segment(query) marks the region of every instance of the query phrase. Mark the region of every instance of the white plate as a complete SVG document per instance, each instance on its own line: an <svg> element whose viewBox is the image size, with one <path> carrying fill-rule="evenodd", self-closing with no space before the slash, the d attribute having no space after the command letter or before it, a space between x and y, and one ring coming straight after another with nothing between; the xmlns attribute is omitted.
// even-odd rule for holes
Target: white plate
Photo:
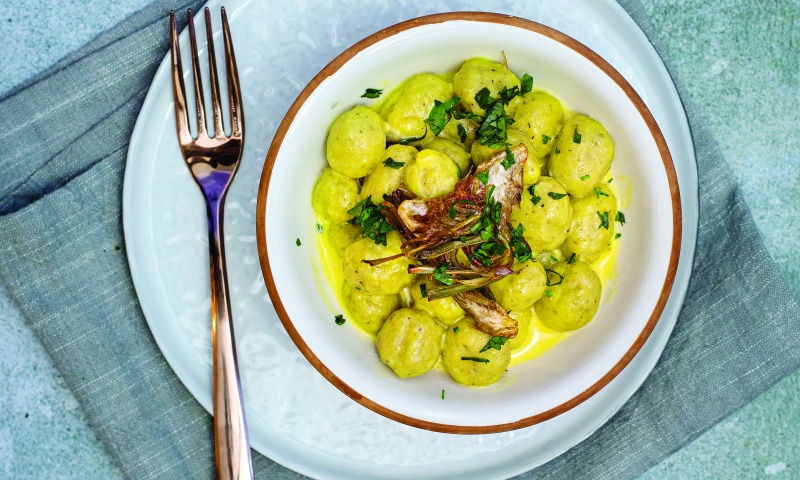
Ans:
<svg viewBox="0 0 800 480"><path fill-rule="evenodd" d="M293 470L318 478L349 478L356 470L361 478L502 478L526 471L568 450L606 422L641 385L660 355L677 318L688 283L696 239L697 219L697 175L692 141L684 111L665 67L641 31L620 6L611 0L544 0L529 12L484 2L458 4L459 9L490 9L528 18L565 32L598 52L626 77L654 114L670 147L680 185L683 214L682 253L672 295L651 337L629 366L598 394L561 416L529 428L501 434L466 436L441 434L416 429L385 419L350 400L327 382L304 359L284 331L269 301L260 272L255 241L255 200L260 171L274 130L300 89L336 54L381 26L434 11L402 7L372 11L369 6L343 9L340 5L317 5L311 13L303 5L242 0L227 2L244 95L248 134L241 167L226 203L226 243L233 311L251 442L255 449ZM167 56L159 69L141 111L130 144L123 196L123 216L128 256L135 286L148 324L164 356L189 390L208 411L211 407L210 311L205 210L202 198L181 159L175 132ZM182 47L188 52L188 39L182 34ZM213 0L208 5L216 10L221 2Z"/></svg>

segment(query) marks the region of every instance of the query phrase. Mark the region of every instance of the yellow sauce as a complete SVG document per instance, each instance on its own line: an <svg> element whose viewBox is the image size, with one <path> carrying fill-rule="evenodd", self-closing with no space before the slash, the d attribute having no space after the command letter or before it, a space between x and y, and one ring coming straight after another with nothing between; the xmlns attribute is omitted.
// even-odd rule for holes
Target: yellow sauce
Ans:
<svg viewBox="0 0 800 480"><path fill-rule="evenodd" d="M537 319L533 307L517 312L511 312L511 316L519 322L520 330L518 337L509 341L512 348L511 366L536 358L573 334L575 332L561 332L547 328ZM320 277L318 271L316 282L322 298L326 300L330 298L325 287L330 286L337 305L328 305L333 314L343 314L349 323L353 324L365 335L374 339L374 335L365 331L347 310L342 294L344 279L341 259L330 243L327 234L330 222L318 216L317 221L318 228L317 243L324 278ZM604 302L610 301L616 289L616 280L614 274L616 257L618 249L618 240L612 239L608 249L591 266L600 278L603 286ZM620 200L617 184L619 179L615 179L608 187L624 207L626 203L624 198ZM623 195L627 195L627 202L630 203L630 188L623 187ZM409 306L405 295L401 292L401 306ZM607 182L613 176L610 174L603 180ZM620 227L615 223L615 232ZM440 361L435 368L441 368Z"/></svg>

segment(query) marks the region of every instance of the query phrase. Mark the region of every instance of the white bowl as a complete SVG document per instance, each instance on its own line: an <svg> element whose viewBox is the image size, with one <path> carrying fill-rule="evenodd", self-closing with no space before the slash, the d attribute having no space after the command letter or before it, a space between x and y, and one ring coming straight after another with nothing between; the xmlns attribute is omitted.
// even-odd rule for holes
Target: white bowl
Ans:
<svg viewBox="0 0 800 480"><path fill-rule="evenodd" d="M323 69L298 96L280 125L267 156L258 193L257 230L261 266L269 294L287 332L305 357L324 377L352 399L382 415L408 425L448 433L485 433L507 431L539 423L575 407L608 384L637 354L658 321L673 284L681 246L681 215L678 185L670 154L655 120L635 91L606 61L574 39L545 26L519 18L488 13L462 12L421 17L377 32L348 49ZM616 154L612 171L623 192L630 190L614 280L606 287L599 312L591 323L536 359L512 367L498 383L484 388L459 386L445 373L435 370L414 379L400 379L381 362L372 341L351 325L337 326L332 318L340 311L323 275L316 245L315 217L310 202L313 185L326 163L324 146L328 127L336 117L353 106L371 102L360 97L368 86L390 89L414 73L455 71L466 58L481 56L497 59L503 51L513 72L532 74L535 86L551 91L576 113L588 113L604 124L615 142Z"/></svg>

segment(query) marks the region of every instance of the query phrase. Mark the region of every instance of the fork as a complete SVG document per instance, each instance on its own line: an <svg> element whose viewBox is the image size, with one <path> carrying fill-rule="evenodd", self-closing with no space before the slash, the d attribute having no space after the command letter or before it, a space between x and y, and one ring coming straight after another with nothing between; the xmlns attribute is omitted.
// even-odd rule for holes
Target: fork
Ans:
<svg viewBox="0 0 800 480"><path fill-rule="evenodd" d="M243 149L244 125L240 87L231 37L224 6L221 11L231 124L230 135L225 135L220 103L220 95L213 41L210 10L206 8L205 13L213 121L213 136L209 136L206 126L203 91L192 10L187 11L195 94L197 129L197 138L193 138L188 123L186 96L178 35L174 11L170 11L172 78L176 124L180 147L185 163L202 192L206 202L209 234L213 370L214 430L217 478L242 480L253 478L250 449L237 361L226 270L223 230L223 208L226 194L238 168Z"/></svg>

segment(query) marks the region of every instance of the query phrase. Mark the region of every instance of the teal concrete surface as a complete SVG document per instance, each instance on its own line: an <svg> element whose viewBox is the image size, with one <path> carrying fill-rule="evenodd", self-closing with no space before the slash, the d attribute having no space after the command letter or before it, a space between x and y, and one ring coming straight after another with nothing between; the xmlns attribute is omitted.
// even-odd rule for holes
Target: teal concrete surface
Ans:
<svg viewBox="0 0 800 480"><path fill-rule="evenodd" d="M796 296L800 296L800 196L800 20L800 0L643 0L692 102L699 106L740 183L769 251ZM121 478L55 367L4 290L0 287L0 410L0 478L49 479ZM640 477L644 479L701 479L800 478L800 371L788 377ZM2 0L0 10L0 97L152 0L71 0L54 3L41 0Z"/></svg>

